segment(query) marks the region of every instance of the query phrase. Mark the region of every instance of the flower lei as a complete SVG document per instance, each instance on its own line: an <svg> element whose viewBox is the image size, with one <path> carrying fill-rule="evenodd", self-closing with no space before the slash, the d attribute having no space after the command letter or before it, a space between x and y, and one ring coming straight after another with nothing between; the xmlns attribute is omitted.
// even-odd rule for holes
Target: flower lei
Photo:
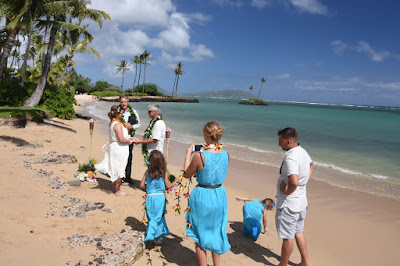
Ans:
<svg viewBox="0 0 400 266"><path fill-rule="evenodd" d="M143 139L146 140L148 140L152 134L152 130L155 125L156 122L160 120L163 120L163 118L164 117L160 116L155 119L150 121L150 123L148 127L146 129L144 133ZM142 144L142 154L144 158L145 164L148 165L149 165L148 149L147 144Z"/></svg>
<svg viewBox="0 0 400 266"><path fill-rule="evenodd" d="M187 192L183 194L183 198L187 198L187 208L183 211L188 213L192 212L191 211L189 204L190 190L190 184L192 183L192 179L190 177L187 181L186 184L183 184L184 174L183 172L183 174L179 176L176 182L177 182L178 189L175 193L175 199L177 200L177 204L171 208L174 209L175 213L176 216L181 214L181 207L180 205L182 196L181 195L181 191L182 191L186 188L187 188ZM187 219L186 224L186 228L188 229L192 227L192 223L191 225Z"/></svg>
<svg viewBox="0 0 400 266"><path fill-rule="evenodd" d="M217 150L222 149L222 144L220 143L216 143L214 144L210 144L204 145L204 150L207 150L212 149Z"/></svg>
<svg viewBox="0 0 400 266"><path fill-rule="evenodd" d="M112 117L112 121L116 121L122 124L124 128L125 127L128 131L129 133L129 128L125 125L126 124L121 121L117 119L113 118Z"/></svg>
<svg viewBox="0 0 400 266"><path fill-rule="evenodd" d="M136 121L135 125L137 122L137 118L131 106L128 103L128 110L131 116L135 116L135 121ZM130 137L134 137L136 130L132 128L131 132L127 127L129 134L132 136ZM125 126L126 122L123 116L122 115L121 119L122 122Z"/></svg>

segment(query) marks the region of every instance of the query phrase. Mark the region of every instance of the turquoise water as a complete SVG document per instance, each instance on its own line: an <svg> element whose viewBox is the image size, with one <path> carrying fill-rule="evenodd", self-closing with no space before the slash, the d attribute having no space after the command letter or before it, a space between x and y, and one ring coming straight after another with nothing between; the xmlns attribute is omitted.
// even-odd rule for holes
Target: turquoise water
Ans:
<svg viewBox="0 0 400 266"><path fill-rule="evenodd" d="M202 142L202 127L207 121L214 120L226 127L222 141L232 157L262 164L276 165L280 163L283 153L277 143L277 130L290 126L297 129L299 133L299 142L310 154L316 165L342 173L375 179L400 182L400 108L357 106L329 105L304 103L270 102L270 106L257 106L239 105L237 100L209 99L200 99L200 103L158 103L162 109L165 122L172 130L171 138L180 142L189 144ZM113 103L105 102L98 102L87 105L89 113L100 118L107 119L106 114ZM144 131L149 121L147 110L148 103L131 103L138 112L142 122L142 127L139 132Z"/></svg>

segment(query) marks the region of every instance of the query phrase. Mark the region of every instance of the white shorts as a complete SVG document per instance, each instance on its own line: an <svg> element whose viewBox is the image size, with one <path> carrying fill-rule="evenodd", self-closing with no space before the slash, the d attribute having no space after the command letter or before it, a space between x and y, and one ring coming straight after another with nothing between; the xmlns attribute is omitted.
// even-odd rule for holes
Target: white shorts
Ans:
<svg viewBox="0 0 400 266"><path fill-rule="evenodd" d="M302 211L298 212L292 212L289 208L285 207L276 210L276 214L275 219L277 232L280 238L287 239L293 239L296 233L301 233L304 229L304 221L306 216L307 208Z"/></svg>

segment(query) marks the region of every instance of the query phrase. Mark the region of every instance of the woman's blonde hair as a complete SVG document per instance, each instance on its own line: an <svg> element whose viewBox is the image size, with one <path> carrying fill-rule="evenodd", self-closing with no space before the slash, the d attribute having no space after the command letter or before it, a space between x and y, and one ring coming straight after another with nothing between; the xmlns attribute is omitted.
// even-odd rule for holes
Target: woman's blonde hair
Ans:
<svg viewBox="0 0 400 266"><path fill-rule="evenodd" d="M275 206L275 202L270 198L264 198L266 199L262 200L262 204L268 209L266 210L270 210Z"/></svg>
<svg viewBox="0 0 400 266"><path fill-rule="evenodd" d="M218 123L214 121L209 121L211 122L207 122L203 128L203 133L207 136L208 136L214 141L218 141L223 135L224 127L219 125Z"/></svg>
<svg viewBox="0 0 400 266"><path fill-rule="evenodd" d="M149 175L151 178L155 178L164 177L166 170L166 161L162 153L158 150L152 150L149 156L149 160L150 164L148 168L149 174Z"/></svg>
<svg viewBox="0 0 400 266"><path fill-rule="evenodd" d="M120 111L120 107L117 105L113 105L111 108L110 112L108 113L108 117L111 119L115 118L119 113Z"/></svg>

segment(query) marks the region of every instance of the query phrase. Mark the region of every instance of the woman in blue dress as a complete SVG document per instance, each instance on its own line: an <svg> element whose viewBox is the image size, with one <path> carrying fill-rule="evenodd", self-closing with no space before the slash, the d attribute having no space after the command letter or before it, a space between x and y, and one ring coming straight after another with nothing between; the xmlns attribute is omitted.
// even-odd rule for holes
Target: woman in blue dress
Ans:
<svg viewBox="0 0 400 266"><path fill-rule="evenodd" d="M228 153L222 149L222 145L219 141L223 134L224 127L213 121L206 123L203 129L204 139L207 144L203 144L203 150L195 154L191 161L190 159L194 145L187 149L184 167L185 171L184 178L190 178L196 173L198 185L193 190L190 196L189 201L190 212L187 213L186 218L187 225L186 228L187 236L191 237L195 240L197 258L200 266L207 265L207 257L206 250L212 251L213 265L219 265L220 261L220 255L228 251L231 247L228 241L226 229L228 219L227 217L228 213L226 192L223 184L228 169L229 159Z"/></svg>
<svg viewBox="0 0 400 266"><path fill-rule="evenodd" d="M263 200L252 198L235 198L239 201L244 201L245 203L243 207L243 235L251 235L255 241L259 237L260 233L264 234L267 230L267 210L272 210L276 203L272 199L268 198Z"/></svg>
<svg viewBox="0 0 400 266"><path fill-rule="evenodd" d="M146 230L146 236L145 241L156 240L156 244L161 244L162 238L170 234L164 217L166 204L166 199L164 193L165 189L169 189L175 186L175 182L171 183L168 178L168 175L165 158L161 152L157 150L153 150L150 154L149 159L150 164L141 181L140 188L145 189L146 187L146 212L148 223Z"/></svg>

